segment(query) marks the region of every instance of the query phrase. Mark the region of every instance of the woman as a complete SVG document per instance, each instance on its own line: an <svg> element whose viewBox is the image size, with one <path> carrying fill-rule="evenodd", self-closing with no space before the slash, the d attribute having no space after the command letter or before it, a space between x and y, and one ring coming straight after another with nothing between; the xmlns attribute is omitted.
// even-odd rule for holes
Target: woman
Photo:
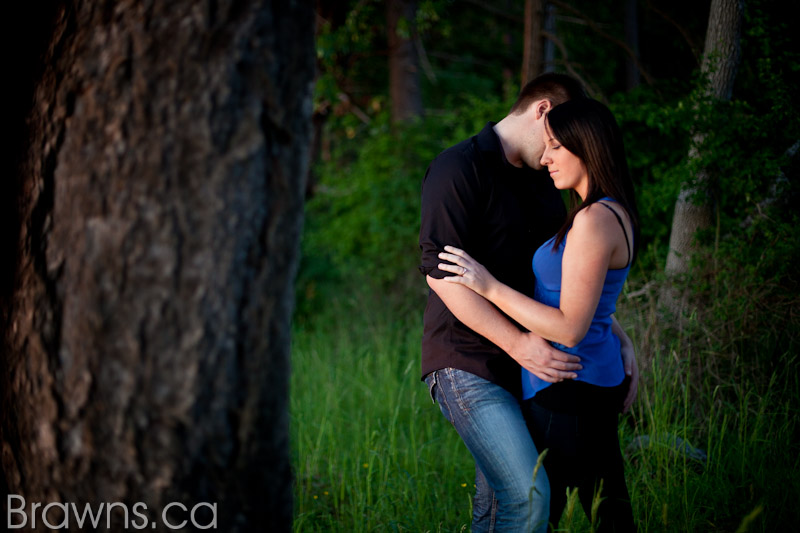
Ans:
<svg viewBox="0 0 800 533"><path fill-rule="evenodd" d="M541 164L547 167L557 189L570 189L573 207L560 231L536 251L532 263L537 285L534 300L504 285L462 250L448 246L439 257L453 264L439 264L439 268L457 275L444 278L450 282L463 284L480 294L530 331L551 341L556 347L579 356L583 366L576 379L550 384L523 369L523 398L527 421L538 450L548 449L544 462L551 485L550 522L556 526L565 505L567 487L576 488L584 510L591 518L593 500L599 494L596 524L599 531L628 531L635 530L617 434L618 413L627 389L618 338L610 331L615 304L635 255L638 231L638 215L619 128L608 107L589 98L565 102L548 113Z"/></svg>

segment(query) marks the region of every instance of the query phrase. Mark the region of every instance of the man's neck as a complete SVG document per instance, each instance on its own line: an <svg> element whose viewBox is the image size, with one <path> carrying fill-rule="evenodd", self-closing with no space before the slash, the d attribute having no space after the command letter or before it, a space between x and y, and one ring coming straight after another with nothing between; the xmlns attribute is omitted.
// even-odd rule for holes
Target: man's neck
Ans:
<svg viewBox="0 0 800 533"><path fill-rule="evenodd" d="M523 164L518 150L511 141L514 137L514 116L507 116L499 122L495 124L493 128L500 141L503 152L506 159L511 165L520 168L524 165Z"/></svg>

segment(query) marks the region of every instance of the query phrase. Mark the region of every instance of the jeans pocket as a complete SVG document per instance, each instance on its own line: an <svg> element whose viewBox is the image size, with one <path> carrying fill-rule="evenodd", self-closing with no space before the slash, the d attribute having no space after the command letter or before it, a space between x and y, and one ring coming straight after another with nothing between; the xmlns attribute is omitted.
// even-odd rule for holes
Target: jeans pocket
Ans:
<svg viewBox="0 0 800 533"><path fill-rule="evenodd" d="M424 381L428 385L430 397L431 397L432 403L436 404L435 389L437 382L437 371L434 371L425 376Z"/></svg>

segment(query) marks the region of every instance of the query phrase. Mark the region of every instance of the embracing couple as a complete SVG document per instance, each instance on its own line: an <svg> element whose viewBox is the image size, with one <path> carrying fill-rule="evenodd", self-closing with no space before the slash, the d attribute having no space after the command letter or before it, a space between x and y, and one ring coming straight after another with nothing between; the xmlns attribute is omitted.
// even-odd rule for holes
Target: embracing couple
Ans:
<svg viewBox="0 0 800 533"><path fill-rule="evenodd" d="M636 252L639 222L619 127L607 106L586 97L581 85L566 75L547 73L526 84L506 118L486 125L477 135L442 152L430 165L423 181L420 240L423 272L431 289L425 313L422 346L422 374L432 396L474 457L476 470L472 531L547 532L549 522L556 529L570 489L578 489L579 499L588 517L597 496L596 531L631 531L635 529L617 433L619 413L629 408L635 398L638 374L631 342L614 317L615 304ZM559 190L570 190L574 207L567 213ZM535 471L540 452L544 452L543 468Z"/></svg>

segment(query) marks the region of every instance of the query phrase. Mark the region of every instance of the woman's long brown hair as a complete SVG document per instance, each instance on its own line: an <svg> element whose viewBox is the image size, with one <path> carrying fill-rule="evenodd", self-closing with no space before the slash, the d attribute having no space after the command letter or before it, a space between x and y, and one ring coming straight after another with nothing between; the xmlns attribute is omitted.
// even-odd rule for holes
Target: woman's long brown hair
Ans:
<svg viewBox="0 0 800 533"><path fill-rule="evenodd" d="M606 196L614 199L625 209L629 216L633 227L633 258L638 250L639 238L639 216L636 204L633 184L628 168L621 131L612 113L604 104L589 98L580 98L565 102L555 107L548 113L546 125L548 132L564 147L579 158L586 167L589 179L588 193L582 203L576 191L570 191L571 207L564 224L557 234L554 245L555 250L563 241L578 212Z"/></svg>

